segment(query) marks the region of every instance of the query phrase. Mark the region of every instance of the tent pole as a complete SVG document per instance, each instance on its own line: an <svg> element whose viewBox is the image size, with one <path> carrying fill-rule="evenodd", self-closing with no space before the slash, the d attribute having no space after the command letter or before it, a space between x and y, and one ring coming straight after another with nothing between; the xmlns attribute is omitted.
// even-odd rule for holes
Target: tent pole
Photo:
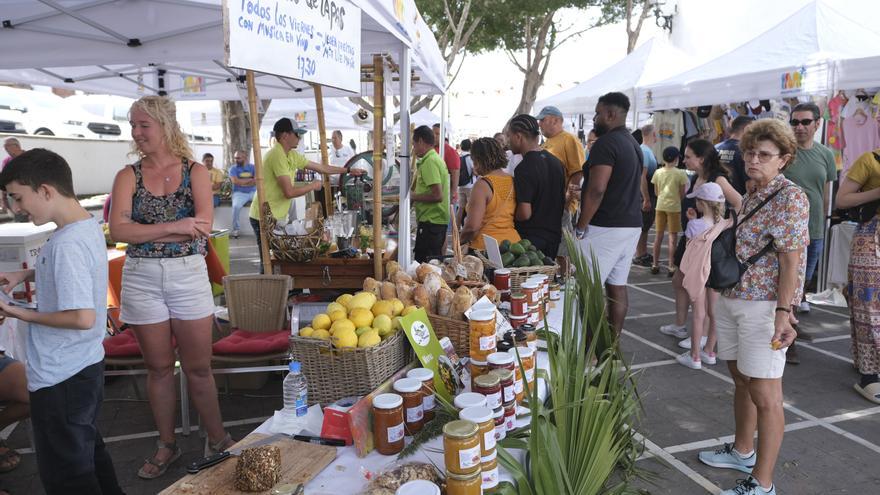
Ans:
<svg viewBox="0 0 880 495"><path fill-rule="evenodd" d="M410 49L404 44L401 51L400 74L400 98L401 104L399 126L401 131L400 150L398 155L400 178L398 238L398 263L405 269L411 264L411 238L410 193L411 171L410 166L411 146L410 116L411 78L411 66Z"/></svg>
<svg viewBox="0 0 880 495"><path fill-rule="evenodd" d="M252 147L254 151L255 177L257 192L257 196L254 200L259 201L259 214L261 249L261 257L263 261L263 273L268 274L272 273L271 259L269 253L267 226L263 219L263 206L266 204L265 199L263 183L261 147L260 144L257 98L253 71L247 69L246 77L248 96L250 125L251 129Z"/></svg>
<svg viewBox="0 0 880 495"><path fill-rule="evenodd" d="M382 262L383 258L383 248L380 247L382 238L382 199L381 192L382 176L384 99L384 70L383 59L381 55L374 55L373 60L374 71L373 75L374 87L374 113L373 118L374 122L373 137L373 218L374 276L375 280L382 280L383 276Z"/></svg>
<svg viewBox="0 0 880 495"><path fill-rule="evenodd" d="M322 86L318 84L313 85L317 113L320 150L322 163L325 167L329 165L329 157L328 148L326 140L326 128L324 108L323 103ZM333 214L332 189L329 174L322 174L323 184L325 211L325 218Z"/></svg>
<svg viewBox="0 0 880 495"><path fill-rule="evenodd" d="M437 144L440 157L445 161L445 151L446 129L446 119L447 99L447 95L443 94L441 98L440 132L439 136L440 142L435 144ZM452 186L450 185L450 191Z"/></svg>

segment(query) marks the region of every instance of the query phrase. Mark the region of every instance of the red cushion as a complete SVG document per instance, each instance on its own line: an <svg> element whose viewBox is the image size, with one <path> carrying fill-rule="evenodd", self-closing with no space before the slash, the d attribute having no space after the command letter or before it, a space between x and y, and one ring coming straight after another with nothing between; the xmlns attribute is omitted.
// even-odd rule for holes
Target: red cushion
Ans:
<svg viewBox="0 0 880 495"><path fill-rule="evenodd" d="M131 329L127 329L122 332L113 336L104 339L103 344L106 357L138 357L142 355L140 348L133 331Z"/></svg>
<svg viewBox="0 0 880 495"><path fill-rule="evenodd" d="M230 335L219 340L213 344L213 353L220 355L253 355L266 354L286 351L288 349L290 332L289 330L283 330L272 332L262 332L258 333L241 330L235 330Z"/></svg>

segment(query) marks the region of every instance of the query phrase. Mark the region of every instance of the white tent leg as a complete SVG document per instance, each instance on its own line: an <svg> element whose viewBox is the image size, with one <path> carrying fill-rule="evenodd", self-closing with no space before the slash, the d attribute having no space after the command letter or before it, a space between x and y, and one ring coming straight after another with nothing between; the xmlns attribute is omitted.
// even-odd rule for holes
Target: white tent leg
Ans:
<svg viewBox="0 0 880 495"><path fill-rule="evenodd" d="M410 191L409 185L411 181L410 170L411 136L410 131L411 66L410 49L404 45L401 52L400 71L400 131L401 135L400 144L400 149L398 153L400 182L398 241L398 263L403 267L408 267L412 260L412 245L410 234L411 228Z"/></svg>

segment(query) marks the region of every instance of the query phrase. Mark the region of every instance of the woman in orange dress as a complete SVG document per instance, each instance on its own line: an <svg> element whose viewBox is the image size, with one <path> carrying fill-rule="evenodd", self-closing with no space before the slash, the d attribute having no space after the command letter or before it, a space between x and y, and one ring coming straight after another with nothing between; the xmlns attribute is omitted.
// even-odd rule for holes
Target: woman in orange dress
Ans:
<svg viewBox="0 0 880 495"><path fill-rule="evenodd" d="M477 139L472 145L471 152L475 172L481 177L474 185L466 207L466 216L461 235L461 244L468 244L471 249L480 250L485 249L483 234L492 237L500 243L505 239L513 243L521 239L514 226L514 218L516 206L516 198L512 176L505 171L508 160L505 152L493 138L485 137Z"/></svg>

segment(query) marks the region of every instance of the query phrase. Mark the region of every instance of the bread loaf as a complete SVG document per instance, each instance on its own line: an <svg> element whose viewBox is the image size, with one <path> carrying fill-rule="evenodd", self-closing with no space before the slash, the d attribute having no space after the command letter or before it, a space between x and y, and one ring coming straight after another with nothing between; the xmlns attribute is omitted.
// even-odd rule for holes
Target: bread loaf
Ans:
<svg viewBox="0 0 880 495"><path fill-rule="evenodd" d="M389 281L381 282L380 295L381 300L388 300L393 299L398 297L395 284Z"/></svg>
<svg viewBox="0 0 880 495"><path fill-rule="evenodd" d="M414 282L412 278L403 270L399 270L390 276L390 280L396 284L406 283L410 283Z"/></svg>
<svg viewBox="0 0 880 495"><path fill-rule="evenodd" d="M366 292L370 292L379 297L380 295L380 289L381 283L371 277L367 277L364 281L363 286L363 290Z"/></svg>
<svg viewBox="0 0 880 495"><path fill-rule="evenodd" d="M392 276L401 269L400 265L395 261L389 261L386 265L386 280L392 280Z"/></svg>
<svg viewBox="0 0 880 495"><path fill-rule="evenodd" d="M470 290L466 287L462 286L455 291L449 315L449 317L462 320L465 319L464 314L474 303L475 300Z"/></svg>
<svg viewBox="0 0 880 495"><path fill-rule="evenodd" d="M413 296L413 292L416 286L416 284L412 282L403 282L395 285L397 296L397 298L401 300L404 306L409 306L415 304Z"/></svg>
<svg viewBox="0 0 880 495"><path fill-rule="evenodd" d="M454 297L454 292L446 286L438 290L436 314L447 317L451 315L452 304Z"/></svg>
<svg viewBox="0 0 880 495"><path fill-rule="evenodd" d="M433 313L433 306L432 301L430 295L428 291L425 287L421 285L417 285L412 292L415 305L424 308L426 312Z"/></svg>

